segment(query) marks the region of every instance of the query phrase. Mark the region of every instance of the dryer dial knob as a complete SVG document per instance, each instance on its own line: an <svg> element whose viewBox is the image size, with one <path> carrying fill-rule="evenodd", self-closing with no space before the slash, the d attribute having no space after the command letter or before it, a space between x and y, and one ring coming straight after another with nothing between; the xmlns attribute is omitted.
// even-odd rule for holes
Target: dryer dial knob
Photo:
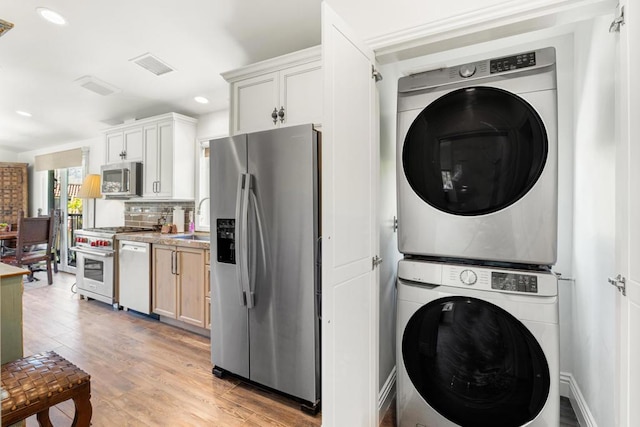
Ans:
<svg viewBox="0 0 640 427"><path fill-rule="evenodd" d="M468 64L461 66L459 69L459 75L464 78L466 78L470 77L474 75L476 71L476 66L473 64Z"/></svg>
<svg viewBox="0 0 640 427"><path fill-rule="evenodd" d="M477 276L475 272L469 269L464 269L460 274L460 279L463 284L468 285L474 285L477 281Z"/></svg>

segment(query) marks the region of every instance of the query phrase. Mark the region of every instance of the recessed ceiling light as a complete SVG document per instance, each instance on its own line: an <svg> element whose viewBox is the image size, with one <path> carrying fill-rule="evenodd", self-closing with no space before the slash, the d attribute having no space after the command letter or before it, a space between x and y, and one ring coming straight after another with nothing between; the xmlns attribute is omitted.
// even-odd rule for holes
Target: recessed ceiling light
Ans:
<svg viewBox="0 0 640 427"><path fill-rule="evenodd" d="M210 103L208 102L210 101L206 98L202 96L198 96L194 97L194 100L199 103L204 104Z"/></svg>
<svg viewBox="0 0 640 427"><path fill-rule="evenodd" d="M35 10L46 20L57 25L65 25L67 22L63 16L56 12L50 9L43 7L39 7Z"/></svg>
<svg viewBox="0 0 640 427"><path fill-rule="evenodd" d="M16 110L16 113L22 116L27 117L32 117L32 114L28 112L19 110Z"/></svg>

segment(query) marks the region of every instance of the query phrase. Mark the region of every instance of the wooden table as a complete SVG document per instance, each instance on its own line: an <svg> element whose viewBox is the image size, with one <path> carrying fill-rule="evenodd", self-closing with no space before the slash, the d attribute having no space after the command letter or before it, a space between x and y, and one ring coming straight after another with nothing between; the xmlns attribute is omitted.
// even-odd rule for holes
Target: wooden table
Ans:
<svg viewBox="0 0 640 427"><path fill-rule="evenodd" d="M29 270L0 263L0 318L1 328L0 333L1 337L0 358L2 364L23 357L22 309L22 304L23 286L22 275L29 274Z"/></svg>
<svg viewBox="0 0 640 427"><path fill-rule="evenodd" d="M4 231L0 232L0 261L5 254L5 250L8 249L4 246L3 241L8 240L13 240L17 239L18 234L17 230L13 230L15 231Z"/></svg>
<svg viewBox="0 0 640 427"><path fill-rule="evenodd" d="M16 230L14 231L1 231L0 234L0 240L7 240L16 239L18 235L18 231Z"/></svg>

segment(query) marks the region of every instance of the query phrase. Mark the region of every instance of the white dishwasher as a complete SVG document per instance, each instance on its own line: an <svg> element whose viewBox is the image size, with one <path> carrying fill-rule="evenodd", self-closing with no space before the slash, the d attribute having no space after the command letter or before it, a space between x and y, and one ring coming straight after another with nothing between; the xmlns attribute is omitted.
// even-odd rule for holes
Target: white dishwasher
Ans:
<svg viewBox="0 0 640 427"><path fill-rule="evenodd" d="M134 310L141 313L147 314L151 314L150 249L150 244L141 242L120 240L119 245L118 257L119 265L119 304L124 308Z"/></svg>

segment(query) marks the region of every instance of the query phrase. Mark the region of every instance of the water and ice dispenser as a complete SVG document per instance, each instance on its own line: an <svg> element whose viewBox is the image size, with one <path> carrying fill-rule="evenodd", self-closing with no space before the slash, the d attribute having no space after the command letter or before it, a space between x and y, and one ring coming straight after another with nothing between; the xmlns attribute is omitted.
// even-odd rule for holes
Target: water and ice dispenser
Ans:
<svg viewBox="0 0 640 427"><path fill-rule="evenodd" d="M216 236L217 244L217 262L236 264L235 249L235 219L217 219L217 229Z"/></svg>

